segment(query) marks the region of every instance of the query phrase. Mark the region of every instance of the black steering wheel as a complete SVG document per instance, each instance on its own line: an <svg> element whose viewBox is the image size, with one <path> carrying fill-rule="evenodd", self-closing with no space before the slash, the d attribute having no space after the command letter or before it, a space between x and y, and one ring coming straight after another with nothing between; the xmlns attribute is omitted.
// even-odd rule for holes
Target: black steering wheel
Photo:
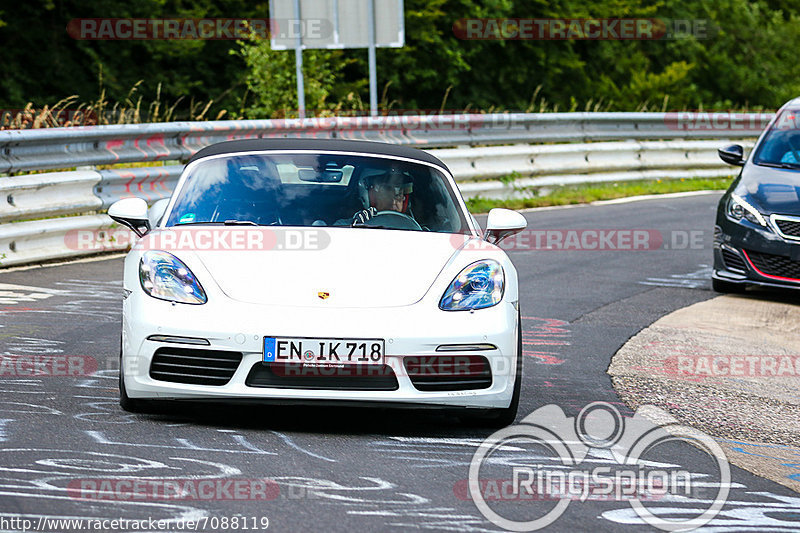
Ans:
<svg viewBox="0 0 800 533"><path fill-rule="evenodd" d="M366 226L385 226L393 229L408 230L422 230L420 224L409 215L395 211L386 210L384 211L379 211L363 224Z"/></svg>

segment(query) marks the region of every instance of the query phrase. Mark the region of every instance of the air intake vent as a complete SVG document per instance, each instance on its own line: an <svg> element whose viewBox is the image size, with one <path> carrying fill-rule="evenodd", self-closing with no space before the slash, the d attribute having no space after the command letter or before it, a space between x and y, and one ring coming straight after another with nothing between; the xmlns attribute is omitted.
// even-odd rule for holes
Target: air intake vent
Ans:
<svg viewBox="0 0 800 533"><path fill-rule="evenodd" d="M226 384L230 381L243 357L240 352L233 352L172 347L162 347L157 350L152 360L149 374L152 379L163 381L188 384L221 386Z"/></svg>
<svg viewBox="0 0 800 533"><path fill-rule="evenodd" d="M769 276L773 276L796 279L800 279L800 261L794 261L786 257L777 255L748 251L746 252L755 267L763 273Z"/></svg>
<svg viewBox="0 0 800 533"><path fill-rule="evenodd" d="M449 355L447 356L410 356L404 358L404 365L408 376L415 388L422 391L447 391L470 390L489 388L492 384L492 376L489 362L485 357L476 355Z"/></svg>
<svg viewBox="0 0 800 533"><path fill-rule="evenodd" d="M800 220L788 220L780 218L775 217L775 222L782 233L787 236L793 237L800 238Z"/></svg>
<svg viewBox="0 0 800 533"><path fill-rule="evenodd" d="M746 271L746 267L744 261L739 255L739 254L723 247L722 251L722 255L725 265L729 270L743 273Z"/></svg>
<svg viewBox="0 0 800 533"><path fill-rule="evenodd" d="M295 363L284 364L259 362L254 365L248 375L245 384L250 387L326 390L357 390L372 391L397 390L399 386L395 373L389 365L346 365L336 368L316 367Z"/></svg>

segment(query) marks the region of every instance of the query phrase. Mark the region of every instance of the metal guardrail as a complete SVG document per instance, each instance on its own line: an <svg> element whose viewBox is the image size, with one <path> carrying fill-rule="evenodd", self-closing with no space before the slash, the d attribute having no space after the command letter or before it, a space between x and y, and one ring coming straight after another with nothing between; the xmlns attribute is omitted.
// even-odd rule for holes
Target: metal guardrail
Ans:
<svg viewBox="0 0 800 533"><path fill-rule="evenodd" d="M720 129L712 123L683 118L681 113L584 113L430 115L426 116L334 117L300 119L191 122L0 131L0 173L126 163L187 159L203 146L227 140L245 138L308 137L372 140L434 148L447 146L525 143L581 142L613 140L696 139L719 137ZM741 123L724 131L727 138L756 137L773 115L765 113L741 115Z"/></svg>
<svg viewBox="0 0 800 533"><path fill-rule="evenodd" d="M6 266L127 247L129 239L106 239L95 249L76 246L75 232L94 232L102 238L113 225L106 215L95 215L122 197L138 196L151 203L170 194L184 166L179 165L204 146L226 140L248 138L302 137L357 139L412 145L433 151L452 170L465 197L508 197L530 194L530 189L557 185L637 179L726 176L733 170L717 159L716 148L729 141L749 146L773 116L769 114L739 114L730 127L696 119L696 115L676 113L546 113L536 114L456 115L312 118L308 119L195 122L0 131L0 173L11 174L0 178L0 265ZM164 161L173 165L119 168L120 164ZM74 168L79 170L15 175L24 172ZM23 221L64 215L84 215L29 221ZM113 169L95 170L98 165L114 165Z"/></svg>

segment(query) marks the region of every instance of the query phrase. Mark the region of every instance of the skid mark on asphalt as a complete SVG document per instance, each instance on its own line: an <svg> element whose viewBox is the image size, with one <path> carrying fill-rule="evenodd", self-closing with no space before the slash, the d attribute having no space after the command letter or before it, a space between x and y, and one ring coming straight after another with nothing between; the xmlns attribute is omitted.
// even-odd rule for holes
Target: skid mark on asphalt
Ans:
<svg viewBox="0 0 800 533"><path fill-rule="evenodd" d="M666 277L652 277L638 283L643 285L680 288L688 288L692 289L709 288L713 268L709 265L701 264L699 269L689 273L681 274L673 274Z"/></svg>

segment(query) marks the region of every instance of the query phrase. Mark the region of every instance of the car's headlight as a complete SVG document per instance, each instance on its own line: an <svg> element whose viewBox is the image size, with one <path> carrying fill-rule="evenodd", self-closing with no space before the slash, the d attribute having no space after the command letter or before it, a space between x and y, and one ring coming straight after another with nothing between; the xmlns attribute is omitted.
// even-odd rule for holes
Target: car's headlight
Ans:
<svg viewBox="0 0 800 533"><path fill-rule="evenodd" d="M754 207L739 196L735 194L731 194L728 202L727 211L728 216L737 221L743 218L753 223L766 227L768 227L766 220L762 214Z"/></svg>
<svg viewBox="0 0 800 533"><path fill-rule="evenodd" d="M187 266L173 255L162 251L147 251L142 256L139 266L139 276L141 286L145 293L157 299L190 304L203 304L207 302L207 297L201 285Z"/></svg>
<svg viewBox="0 0 800 533"><path fill-rule="evenodd" d="M459 275L454 279L442 297L439 306L441 310L452 311L471 310L491 307L499 303L502 299L504 291L504 273L500 264L492 260L483 260L472 264L463 269Z"/></svg>

